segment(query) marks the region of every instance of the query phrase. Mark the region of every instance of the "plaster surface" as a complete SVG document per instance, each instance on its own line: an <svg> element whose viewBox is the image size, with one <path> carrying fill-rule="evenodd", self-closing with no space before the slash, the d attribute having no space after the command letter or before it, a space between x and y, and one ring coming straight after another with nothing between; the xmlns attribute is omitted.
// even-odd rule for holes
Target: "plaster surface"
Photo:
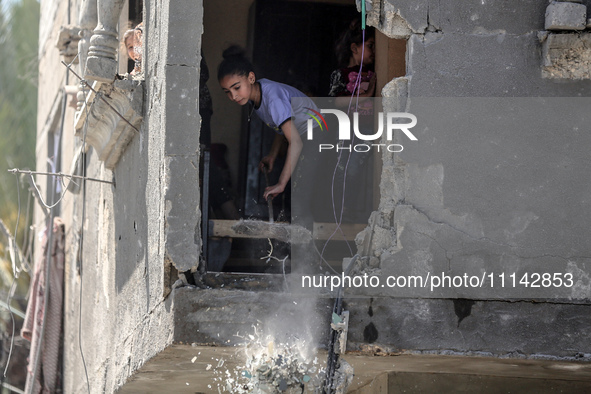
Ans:
<svg viewBox="0 0 591 394"><path fill-rule="evenodd" d="M489 271L504 267L533 271L537 267L560 270L570 267L578 274L586 295L588 291L586 232L587 210L577 209L587 203L586 172L587 158L576 146L586 146L581 137L557 128L524 127L509 136L503 127L493 131L479 125L475 117L473 129L466 134L452 128L431 130L419 138L419 146L409 146L400 154L384 153L380 187L380 207L370 218L368 228L357 237L357 244L367 263L365 271L384 277L395 272L418 273L450 272L455 267L464 270ZM503 97L591 97L590 80L545 79L541 69L544 63L538 32L543 31L547 2L533 0L518 3L468 0L464 2L412 1L373 2L367 21L391 37L408 38L407 75L389 82L383 90L384 111L413 113L413 105L424 97L468 97L475 102L480 98ZM554 304L559 293L523 294L511 297L511 302L495 302L490 300L508 298L502 289L493 294L477 290L470 292L436 292L418 295L406 290L395 293L363 290L355 293L369 298L350 302L352 328L349 341L359 348L377 346L384 351L395 349L440 351L444 349L466 354L483 351L498 356L513 352L521 354L589 358L589 349L580 335L584 327L578 321L589 313L588 296L579 297L577 288L560 297L563 305ZM581 115L571 116L568 108L561 108L555 120L568 119L576 121ZM406 295L409 299L394 299L383 295ZM465 316L460 324L455 303ZM515 104L514 111L526 110L524 104ZM432 116L454 118L434 110ZM369 308L370 295L379 307ZM542 303L530 304L532 297Z"/></svg>

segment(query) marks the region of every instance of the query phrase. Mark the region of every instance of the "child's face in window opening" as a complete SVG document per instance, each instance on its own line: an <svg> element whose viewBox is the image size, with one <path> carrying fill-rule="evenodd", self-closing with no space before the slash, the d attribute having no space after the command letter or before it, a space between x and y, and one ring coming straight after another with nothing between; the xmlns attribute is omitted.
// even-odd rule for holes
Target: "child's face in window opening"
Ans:
<svg viewBox="0 0 591 394"><path fill-rule="evenodd" d="M127 50L128 57L132 60L137 61L139 58L138 54L137 54L135 49L136 45L135 42L134 35L131 35L125 39L125 46Z"/></svg>
<svg viewBox="0 0 591 394"><path fill-rule="evenodd" d="M253 94L254 92L253 85L255 81L255 76L253 72L250 72L248 76L234 74L225 76L219 81L220 85L230 100L242 105L247 104L249 100L254 100Z"/></svg>
<svg viewBox="0 0 591 394"><path fill-rule="evenodd" d="M140 31L136 30L131 35L126 38L125 42L125 46L127 50L128 57L132 60L136 61L141 61L141 42L142 36Z"/></svg>
<svg viewBox="0 0 591 394"><path fill-rule="evenodd" d="M352 55L355 65L361 65L362 61L361 57L363 52L363 66L368 66L374 63L375 59L375 38L369 38L363 44L351 44Z"/></svg>

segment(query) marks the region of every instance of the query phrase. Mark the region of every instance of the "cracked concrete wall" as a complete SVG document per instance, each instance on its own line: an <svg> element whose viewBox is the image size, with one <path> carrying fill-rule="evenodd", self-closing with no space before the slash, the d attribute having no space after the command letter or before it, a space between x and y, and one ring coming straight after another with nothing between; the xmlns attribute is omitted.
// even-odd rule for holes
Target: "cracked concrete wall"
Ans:
<svg viewBox="0 0 591 394"><path fill-rule="evenodd" d="M199 88L201 35L203 31L203 4L190 1L171 1L163 3L159 42L158 61L155 66L159 72L159 76L151 79L155 84L154 89L161 98L163 108L160 127L165 130L163 149L165 188L163 197L165 201L165 251L167 259L179 271L197 270L201 247L200 235L199 176L199 126L201 120L199 114Z"/></svg>
<svg viewBox="0 0 591 394"><path fill-rule="evenodd" d="M384 152L380 189L380 209L372 214L369 227L356 238L360 252L366 256L364 270L384 277L405 268L407 273L448 272L452 269L481 271L515 267L561 266L568 261L568 270L575 273L586 272L591 254L585 240L589 235L587 228L588 187L584 185L588 170L583 146L591 142L581 132L566 139L562 132L541 135L530 129L521 136L509 136L502 132L480 132L463 141L452 131L418 137L422 148L396 154ZM543 29L547 0L531 0L515 3L498 0L426 1L372 1L367 22L393 38L407 37L407 75L392 81L383 88L384 112L413 112L413 106L422 98L466 97L471 98L509 97L591 97L591 81L549 80L542 77L542 47L537 34ZM579 290L589 295L590 281L580 274L582 289L576 289L559 300L562 304L540 297L535 305L525 296L503 303L501 294L435 292L421 297L409 292L388 293L366 290L355 294L374 298L349 299L348 306L352 312L349 342L353 349L381 352L426 352L500 355L536 357L543 355L570 358L591 358L591 347L584 331L591 308L588 300L575 299ZM493 175L495 166L506 166L504 176ZM458 315L463 298L470 298L469 307Z"/></svg>
<svg viewBox="0 0 591 394"><path fill-rule="evenodd" d="M116 186L87 181L86 198L68 194L63 214L71 218L68 223L65 311L64 375L65 393L87 392L81 346L88 373L90 392L115 392L138 368L174 342L174 323L175 297L169 294L171 272L197 269L201 245L198 169L199 139L198 87L203 7L200 1L164 1L160 2L145 2L144 17L147 49L144 53L145 79L144 120L139 134L135 135L113 171L105 169L92 148L88 154L87 176L116 181ZM39 88L44 98L56 89L53 79ZM64 68L58 62L48 63L56 56L44 58L43 70ZM74 135L71 120L64 134L67 138ZM81 266L77 258L79 253L84 257ZM77 246L82 235L83 242L82 250ZM53 23L59 26L61 22L58 17ZM82 222L83 204L86 211Z"/></svg>
<svg viewBox="0 0 591 394"><path fill-rule="evenodd" d="M538 38L538 32L543 31L547 1L541 0L527 0L515 5L507 2L486 0L469 0L450 2L431 0L413 2L389 0L373 5L367 21L391 37L408 37L407 70L413 81L411 85L411 96L463 96L484 97L507 96L587 96L591 85L591 81L554 81L542 78L541 44ZM590 8L591 1L584 0L583 4Z"/></svg>

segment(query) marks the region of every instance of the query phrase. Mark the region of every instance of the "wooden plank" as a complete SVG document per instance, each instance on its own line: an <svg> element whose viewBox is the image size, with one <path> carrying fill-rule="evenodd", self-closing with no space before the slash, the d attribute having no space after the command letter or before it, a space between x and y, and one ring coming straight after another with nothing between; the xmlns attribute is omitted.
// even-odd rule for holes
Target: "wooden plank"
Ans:
<svg viewBox="0 0 591 394"><path fill-rule="evenodd" d="M216 220L209 220L209 235L213 237L221 237L244 238L259 239L270 238L280 240L284 242L300 243L309 241L310 237L309 231L302 227L282 222L269 223L269 222L253 220ZM367 223L347 224L341 224L339 230L334 233L337 227L335 223L326 223L318 222L313 224L313 231L312 235L315 240L328 240L332 234L332 239L336 241L354 241L356 235L367 227Z"/></svg>
<svg viewBox="0 0 591 394"><path fill-rule="evenodd" d="M273 238L284 242L297 243L304 243L311 241L311 235L309 231L302 227L288 223L280 222L271 223L257 220L209 220L209 235L215 237L249 238L258 239Z"/></svg>
<svg viewBox="0 0 591 394"><path fill-rule="evenodd" d="M218 237L248 238L258 238L253 235L251 236L247 234L239 234L231 228L239 221L233 220L221 220L217 219L215 220L209 220L209 236Z"/></svg>
<svg viewBox="0 0 591 394"><path fill-rule="evenodd" d="M313 231L312 235L314 240L327 240L332 236L331 240L340 241L353 241L359 232L363 231L368 226L366 223L356 224L341 224L339 230L335 232L338 226L334 223L313 223Z"/></svg>

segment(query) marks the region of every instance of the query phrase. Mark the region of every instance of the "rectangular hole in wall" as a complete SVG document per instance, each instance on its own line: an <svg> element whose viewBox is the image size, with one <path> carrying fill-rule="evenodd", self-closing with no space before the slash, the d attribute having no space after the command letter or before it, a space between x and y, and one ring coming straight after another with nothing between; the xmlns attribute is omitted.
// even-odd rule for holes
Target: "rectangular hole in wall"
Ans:
<svg viewBox="0 0 591 394"><path fill-rule="evenodd" d="M262 196L266 183L264 176L255 167L268 150L274 138L274 132L253 117L247 128L248 108L240 108L223 95L216 78L216 71L221 59L221 52L231 44L239 44L245 48L254 64L257 78L266 78L291 85L313 96L327 96L329 88L331 72L337 68L334 44L340 34L353 18L360 15L353 0L333 1L279 1L259 0L248 3L231 1L227 2L204 0L204 16L203 51L211 75L207 84L213 100L213 115L211 121L211 161L220 163L236 197L234 201L243 219L268 220L268 206ZM279 262L272 260L268 263L262 257L268 254L269 242L266 238L258 239L210 237L206 241L210 263L207 270L214 271L256 273L281 273L283 268ZM406 49L406 40L380 40L376 36L376 70L378 77L376 93L391 79L405 74L404 53ZM371 194L377 198L372 197L366 216L377 207L381 158L375 157L375 165L368 177L372 179ZM341 270L342 249L349 253L348 247L334 244L328 248L329 259L336 270ZM219 208L208 208L213 224L209 230L222 229L230 224L216 221L225 219L224 214ZM275 215L289 205L289 195L277 197L272 205ZM289 246L273 242L275 256L289 252ZM274 182L279 175L279 171L271 175L270 183ZM353 238L349 241L355 247ZM282 164L276 163L279 170Z"/></svg>

